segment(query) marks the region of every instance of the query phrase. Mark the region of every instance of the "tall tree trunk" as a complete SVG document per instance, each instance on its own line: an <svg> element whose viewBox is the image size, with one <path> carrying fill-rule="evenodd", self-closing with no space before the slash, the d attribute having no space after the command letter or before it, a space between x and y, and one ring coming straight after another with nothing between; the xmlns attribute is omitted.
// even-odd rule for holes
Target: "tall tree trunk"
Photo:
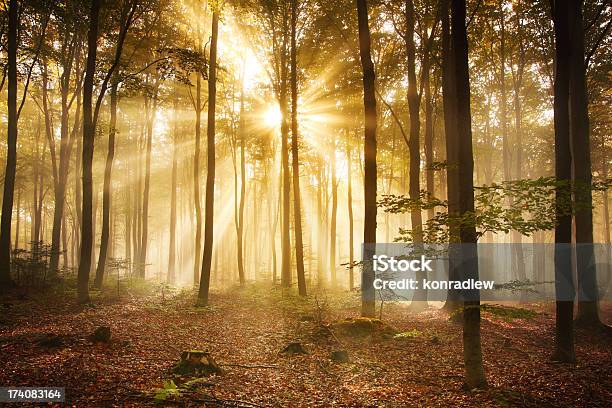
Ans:
<svg viewBox="0 0 612 408"><path fill-rule="evenodd" d="M459 242L459 227L456 221L459 209L459 188L458 157L459 146L457 128L457 90L455 86L455 54L450 35L449 6L451 0L444 0L442 7L442 47L443 67L442 80L446 158L448 213L450 217L449 234L450 238L449 265L449 280L458 280L457 259L454 257L453 245ZM454 311L461 306L459 292L455 290L449 290L445 307L449 311Z"/></svg>
<svg viewBox="0 0 612 408"><path fill-rule="evenodd" d="M291 0L291 54L290 58L291 70L291 122L292 138L291 142L292 160L293 196L294 202L294 228L298 290L300 296L307 296L305 278L301 212L300 182L298 148L298 128L297 109L298 100L297 77L297 68L296 29L298 13L297 8L297 4L298 0Z"/></svg>
<svg viewBox="0 0 612 408"><path fill-rule="evenodd" d="M110 214L112 187L111 182L112 169L115 151L115 142L117 119L118 83L115 79L111 87L110 98L110 113L109 134L107 155L106 159L103 186L103 194L102 225L100 249L94 286L101 290L103 282L109 245L110 227Z"/></svg>
<svg viewBox="0 0 612 408"><path fill-rule="evenodd" d="M146 271L148 240L148 228L150 188L151 170L152 146L153 131L155 118L157 109L157 95L151 99L145 99L145 104L149 104L148 114L146 120L146 148L144 185L142 203L142 226L139 256L139 277L143 279L146 278Z"/></svg>
<svg viewBox="0 0 612 408"><path fill-rule="evenodd" d="M92 263L93 234L92 227L92 201L93 197L92 186L92 167L95 132L95 124L93 120L92 102L94 81L96 66L96 59L99 17L101 0L92 0L89 18L88 45L87 59L83 90L83 112L84 116L83 124L82 171L82 190L83 194L82 213L82 226L80 252L80 257L77 280L77 300L81 303L89 303L89 293L88 289L90 272Z"/></svg>
<svg viewBox="0 0 612 408"><path fill-rule="evenodd" d="M568 362L575 362L573 323L574 295L574 288L571 265L571 246L572 224L571 215L564 210L570 200L569 185L571 177L570 120L569 121L570 41L570 34L568 14L568 4L564 1L554 1L553 16L555 35L555 60L554 105L555 152L555 174L557 182L566 184L561 184L557 187L556 196L555 256L555 276L557 297L556 310L555 349L552 359L557 361Z"/></svg>
<svg viewBox="0 0 612 408"><path fill-rule="evenodd" d="M176 281L176 274L175 270L176 264L176 246L177 206L177 192L178 150L180 143L179 144L178 116L177 112L178 108L177 97L175 93L173 112L173 143L172 162L171 185L171 199L170 220L168 264L167 281L168 284L174 285Z"/></svg>
<svg viewBox="0 0 612 408"><path fill-rule="evenodd" d="M371 57L370 44L370 33L368 19L368 9L367 0L356 0L357 5L359 40L360 58L363 74L364 102L364 120L365 124L364 139L364 245L372 245L376 244L376 217L377 213L376 200L377 192L376 133L377 119L375 89L375 72ZM362 276L362 291L368 291L367 295L363 297L361 312L362 316L369 317L375 317L375 303L373 287L374 275L373 267L370 262L366 262ZM365 260L369 260L368 251L364 251Z"/></svg>
<svg viewBox="0 0 612 408"><path fill-rule="evenodd" d="M466 25L466 7L465 0L453 0L451 7L451 41L455 56L454 67L456 83L457 101L457 126L459 150L458 154L459 192L459 214L463 216L474 212L473 154L472 143L469 75L468 56L468 45ZM464 302L463 319L463 343L465 374L465 380L469 389L486 387L487 384L483 368L480 333L480 306L479 295L477 290L473 297ZM462 245L462 251L469 261L463 263L465 278L478 279L477 237L475 225L461 224L460 229L460 237Z"/></svg>
<svg viewBox="0 0 612 408"><path fill-rule="evenodd" d="M291 254L290 231L290 185L288 141L289 127L288 123L287 100L287 27L287 18L286 11L283 10L283 37L281 51L280 64L281 77L280 84L280 96L279 100L281 115L281 152L282 174L282 213L281 236L281 286L287 288L291 287Z"/></svg>
<svg viewBox="0 0 612 408"><path fill-rule="evenodd" d="M406 0L406 39L408 90L407 95L409 111L410 126L409 143L409 195L410 199L419 202L420 196L420 168L421 164L420 151L420 100L417 89L416 76L416 48L414 39L415 17L415 13L413 0ZM421 207L412 208L410 214L411 218L412 240L414 244L418 245L423 242L422 225L422 218ZM411 304L411 308L416 311L420 311L426 308L427 294L427 290L421 287L415 291ZM416 277L419 282L426 278L426 272L418 271Z"/></svg>
<svg viewBox="0 0 612 408"><path fill-rule="evenodd" d="M241 78L240 114L239 125L240 149L240 178L241 182L240 187L240 194L236 228L237 238L237 257L239 281L241 286L244 286L245 282L244 257L244 250L243 246L244 240L244 216L245 204L246 182L246 169L245 154L246 134L244 100L244 66ZM273 238L271 242L275 242Z"/></svg>
<svg viewBox="0 0 612 408"><path fill-rule="evenodd" d="M15 181L16 176L17 136L17 58L18 12L18 0L10 0L8 14L8 103L7 157L4 184L2 210L0 225L0 286L13 286L11 275L11 230Z"/></svg>
<svg viewBox="0 0 612 408"><path fill-rule="evenodd" d="M347 129L346 151L347 161L347 202L348 210L349 232L349 290L353 291L354 287L354 223L352 199L352 166L351 157L350 134Z"/></svg>
<svg viewBox="0 0 612 408"><path fill-rule="evenodd" d="M574 0L569 2L570 52L570 125L571 143L573 155L573 169L574 183L577 189L575 194L577 203L575 214L575 225L576 259L578 282L578 310L576 323L584 326L597 327L602 326L599 314L598 303L599 299L593 242L592 186L592 176L588 106L583 19L583 8L584 0Z"/></svg>
<svg viewBox="0 0 612 408"><path fill-rule="evenodd" d="M201 272L200 267L201 241L202 218L201 214L200 173L201 135L201 114L202 110L201 95L201 76L198 72L196 75L196 86L195 109L196 116L195 127L195 145L193 167L193 179L194 201L196 223L194 260L194 267L193 272L194 286L198 286ZM201 34L199 34L199 51L202 52L202 45Z"/></svg>
<svg viewBox="0 0 612 408"><path fill-rule="evenodd" d="M207 129L207 171L206 184L204 238L204 243L200 284L198 295L198 305L204 306L208 304L213 243L214 209L215 156L215 120L216 98L216 84L218 28L219 16L217 11L213 11L210 55L210 60L208 84L208 106Z"/></svg>
<svg viewBox="0 0 612 408"><path fill-rule="evenodd" d="M336 251L337 229L337 206L338 198L337 189L338 183L336 175L336 159L335 155L336 151L335 138L332 142L332 147L330 152L331 156L331 191L332 199L330 223L330 230L329 261L331 276L331 283L332 287L337 287L336 266Z"/></svg>
<svg viewBox="0 0 612 408"><path fill-rule="evenodd" d="M63 226L66 190L70 160L70 154L72 147L74 138L69 134L69 115L70 105L68 99L70 88L72 69L72 65L75 57L76 49L76 45L72 45L72 49L63 47L64 53L68 54L65 58L63 65L63 72L60 78L61 102L60 146L59 159L58 179L55 188L55 204L53 220L50 262L50 269L52 272L58 269L60 250L60 239ZM79 86L77 83L75 92L79 92ZM77 116L79 108L77 102Z"/></svg>

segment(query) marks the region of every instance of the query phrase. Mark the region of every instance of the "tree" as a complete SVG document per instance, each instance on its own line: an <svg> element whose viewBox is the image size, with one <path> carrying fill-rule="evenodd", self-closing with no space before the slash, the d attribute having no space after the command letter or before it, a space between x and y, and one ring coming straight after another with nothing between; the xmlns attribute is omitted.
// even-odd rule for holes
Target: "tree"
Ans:
<svg viewBox="0 0 612 408"><path fill-rule="evenodd" d="M466 23L466 9L465 0L452 0L451 7L451 48L454 54L454 70L457 101L458 178L459 186L459 202L458 211L460 216L474 212L473 154L472 145L469 72L468 57L468 45ZM487 384L483 367L480 334L480 301L477 293L474 299L464 300L463 317L463 341L465 372L465 380L469 389L486 387ZM475 226L462 224L459 233L462 246L462 256L469 260L461 266L466 269L463 273L466 278L478 279L477 247L476 249L477 238Z"/></svg>
<svg viewBox="0 0 612 408"><path fill-rule="evenodd" d="M17 0L10 0L8 14L8 103L7 156L0 227L0 286L11 286L13 282L11 276L11 230L14 192L16 173L17 149L17 123L18 119L17 112L17 41L19 20L18 19L18 9L19 5Z"/></svg>
<svg viewBox="0 0 612 408"><path fill-rule="evenodd" d="M567 246L571 243L571 233L572 226L571 215L563 210L563 200L567 198L567 188L558 187L556 194L557 217L555 231L555 277L557 294L556 313L555 351L553 355L554 360L569 362L575 361L573 326L573 281L571 269L571 252ZM570 38L567 3L563 1L554 1L553 6L553 15L555 34L555 63L554 94L555 161L555 175L558 181L570 182L571 174L570 129L569 116L569 90ZM570 299L561 299L561 292L566 293Z"/></svg>
<svg viewBox="0 0 612 408"><path fill-rule="evenodd" d="M593 242L593 229L592 192L591 188L592 180L589 115L588 114L588 99L586 81L586 69L583 20L583 0L574 0L569 2L568 12L570 37L569 88L569 104L571 144L574 183L577 187L576 200L580 201L575 211L575 226L576 262L578 281L578 305L577 324L593 327L599 327L603 325L599 317L598 302L598 291Z"/></svg>
<svg viewBox="0 0 612 408"><path fill-rule="evenodd" d="M107 155L104 174L103 197L102 226L100 250L94 285L98 289L102 288L103 281L109 244L110 226L110 217L111 195L112 190L111 181L112 168L115 152L115 142L117 123L118 84L116 76L111 86L110 95L110 123Z"/></svg>
<svg viewBox="0 0 612 408"><path fill-rule="evenodd" d="M298 14L298 0L291 0L291 53L290 57L291 71L291 129L292 137L291 144L294 211L295 244L298 287L299 296L306 296L306 288L304 262L302 235L302 219L300 189L300 181L298 147L298 100L297 77L297 51L296 40L297 34L296 29Z"/></svg>
<svg viewBox="0 0 612 408"><path fill-rule="evenodd" d="M206 189L205 208L204 245L202 267L198 297L198 305L203 306L208 304L211 268L213 240L214 214L215 153L215 123L217 68L217 50L218 34L219 10L213 10L209 73L208 80L208 106L207 129L207 168Z"/></svg>
<svg viewBox="0 0 612 408"><path fill-rule="evenodd" d="M101 0L92 0L89 16L88 45L87 59L83 90L83 118L82 185L83 196L82 211L82 227L80 253L77 281L77 300L81 303L89 303L89 293L88 288L92 257L93 236L92 229L92 164L94 147L95 127L93 105L93 97L94 77L96 69L96 61L99 19Z"/></svg>
<svg viewBox="0 0 612 408"><path fill-rule="evenodd" d="M376 133L377 120L375 88L375 73L370 50L370 32L368 20L368 7L367 0L356 0L357 6L358 25L360 58L363 74L364 104L364 189L364 245L372 245L376 243L376 217L377 213L376 196L377 192ZM373 269L368 257L368 251L364 251L364 269L362 277L362 290L372 292L374 277ZM363 296L361 314L366 317L375 317L375 301L373 296Z"/></svg>

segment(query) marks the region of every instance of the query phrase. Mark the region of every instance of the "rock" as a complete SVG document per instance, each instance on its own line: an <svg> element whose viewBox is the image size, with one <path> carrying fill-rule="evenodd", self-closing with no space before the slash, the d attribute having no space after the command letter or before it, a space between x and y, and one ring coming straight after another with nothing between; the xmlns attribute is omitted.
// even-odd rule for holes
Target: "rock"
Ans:
<svg viewBox="0 0 612 408"><path fill-rule="evenodd" d="M183 351L179 362L175 365L173 370L175 374L188 375L206 376L213 374L221 374L224 372L208 351L202 350L189 350L187 351Z"/></svg>
<svg viewBox="0 0 612 408"><path fill-rule="evenodd" d="M334 361L342 363L347 363L351 360L349 360L348 352L345 350L336 350L331 352L331 359Z"/></svg>
<svg viewBox="0 0 612 408"><path fill-rule="evenodd" d="M99 326L90 337L90 339L94 342L108 343L110 341L111 335L111 331L110 327L106 326Z"/></svg>
<svg viewBox="0 0 612 408"><path fill-rule="evenodd" d="M296 342L292 342L287 345L282 351L282 353L297 354L307 354L307 353L301 344L302 343Z"/></svg>

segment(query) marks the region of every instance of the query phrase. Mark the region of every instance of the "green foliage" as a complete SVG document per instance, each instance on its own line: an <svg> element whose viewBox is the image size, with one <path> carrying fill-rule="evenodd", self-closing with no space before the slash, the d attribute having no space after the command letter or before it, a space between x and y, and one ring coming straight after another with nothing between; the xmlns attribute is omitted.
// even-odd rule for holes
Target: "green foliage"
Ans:
<svg viewBox="0 0 612 408"><path fill-rule="evenodd" d="M395 334L393 337L395 339L407 339L412 338L419 337L423 335L423 332L420 331L416 329L412 329L412 330Z"/></svg>
<svg viewBox="0 0 612 408"><path fill-rule="evenodd" d="M589 188L583 184L557 180L553 177L543 177L536 179L522 179L481 186L474 189L475 212L466 212L462 214L448 214L448 202L437 199L422 191L418 200L401 195L385 195L377 204L387 212L395 214L408 212L413 209L444 209L425 222L423 229L423 238L426 243L443 243L451 241L450 227L475 226L480 236L488 232L494 233L516 231L528 237L536 231L549 230L555 228L557 216L571 215L575 212L589 207L588 193L592 190L602 191L608 189L612 184L612 179L594 182ZM399 242L413 242L413 230L400 228L400 235L395 240Z"/></svg>
<svg viewBox="0 0 612 408"><path fill-rule="evenodd" d="M481 311L508 321L515 319L530 319L537 316L537 312L528 309L516 307L505 306L501 305L487 304L480 304Z"/></svg>
<svg viewBox="0 0 612 408"><path fill-rule="evenodd" d="M181 392L172 379L168 381L164 381L163 387L156 389L154 397L155 401L161 403L165 402L169 398L179 397Z"/></svg>

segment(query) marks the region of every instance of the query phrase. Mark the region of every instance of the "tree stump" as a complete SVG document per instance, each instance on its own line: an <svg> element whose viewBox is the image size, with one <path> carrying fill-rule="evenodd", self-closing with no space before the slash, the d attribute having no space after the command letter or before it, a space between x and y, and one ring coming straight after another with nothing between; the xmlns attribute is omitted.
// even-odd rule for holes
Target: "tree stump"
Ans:
<svg viewBox="0 0 612 408"><path fill-rule="evenodd" d="M336 350L331 352L331 359L334 361L342 363L347 363L351 360L349 360L348 352L345 350Z"/></svg>
<svg viewBox="0 0 612 408"><path fill-rule="evenodd" d="M189 350L184 352L183 350L180 361L175 366L173 371L177 374L186 375L206 376L213 374L222 374L223 371L213 358L208 351L202 350Z"/></svg>
<svg viewBox="0 0 612 408"><path fill-rule="evenodd" d="M99 326L90 337L93 342L109 343L111 336L111 331L110 327L106 326Z"/></svg>
<svg viewBox="0 0 612 408"><path fill-rule="evenodd" d="M287 345L282 351L282 353L295 354L307 354L307 353L301 344L302 343L296 342L292 342Z"/></svg>

